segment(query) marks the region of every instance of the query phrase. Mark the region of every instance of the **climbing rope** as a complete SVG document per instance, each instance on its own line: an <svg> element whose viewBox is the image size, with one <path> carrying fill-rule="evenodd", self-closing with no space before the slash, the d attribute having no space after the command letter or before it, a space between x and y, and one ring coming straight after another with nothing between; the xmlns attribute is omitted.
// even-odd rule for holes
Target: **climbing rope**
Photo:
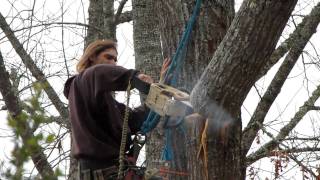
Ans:
<svg viewBox="0 0 320 180"><path fill-rule="evenodd" d="M183 61L185 58L188 43L190 39L191 33L197 17L200 11L201 4L202 0L196 0L196 4L193 10L192 16L190 18L188 22L185 30L179 43L179 45L173 58L168 70L165 74L164 82L169 85L175 86L177 83L178 76L182 66L183 66ZM125 110L125 114L123 124L122 136L120 148L119 161L119 167L118 178L122 177L122 171L124 167L124 158L126 143L128 127L129 108L130 92L131 85L129 80L129 84L127 90L127 105ZM150 111L146 120L143 124L141 128L141 134L145 134L149 132L156 127L160 119L159 115L152 111ZM173 152L170 147L169 149L170 144L168 136L170 136L171 133L169 129L167 129L166 144L164 156L164 159L171 160Z"/></svg>
<svg viewBox="0 0 320 180"><path fill-rule="evenodd" d="M128 129L129 111L130 93L131 87L131 83L129 80L128 86L126 92L127 96L126 101L126 106L124 116L122 131L121 144L120 143L119 161L119 166L118 175L118 179L122 179L120 178L123 177L124 162L125 158L125 154L126 142L128 133Z"/></svg>
<svg viewBox="0 0 320 180"><path fill-rule="evenodd" d="M195 23L200 10L202 0L197 0L192 15L188 21L186 28L179 43L177 50L172 59L172 61L167 72L166 72L164 80L165 84L171 85L172 86L176 86L178 77L179 74L183 65L183 60L185 59L187 48L188 43L190 39L192 30ZM147 118L144 122L141 128L141 133L145 134L149 132L156 127L160 120L160 116L154 112L150 111ZM173 152L170 147L170 141L168 141L168 136L166 136L166 141L163 155L163 159L168 160L172 160L173 156ZM166 128L166 134L169 135L171 134L170 129Z"/></svg>

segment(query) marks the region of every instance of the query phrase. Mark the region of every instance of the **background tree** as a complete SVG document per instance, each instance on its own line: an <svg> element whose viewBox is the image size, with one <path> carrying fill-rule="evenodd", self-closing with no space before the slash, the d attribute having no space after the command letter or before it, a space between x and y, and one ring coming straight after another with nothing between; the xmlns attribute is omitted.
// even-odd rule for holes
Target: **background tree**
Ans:
<svg viewBox="0 0 320 180"><path fill-rule="evenodd" d="M316 104L319 94L318 85L320 80L310 77L318 72L318 47L310 41L311 36L315 33L320 19L319 2L287 1L244 1L236 14L234 1L215 0L211 1L203 0L200 13L189 44L185 61L177 86L191 93L191 101L197 111L207 117L208 129L203 132L204 120L185 121L186 134L181 133L178 128L173 128L174 158L170 163L172 170L187 172L189 179L205 179L207 172L209 179L241 179L265 176L258 163L273 164L272 174L267 177L278 178L286 175L285 168L299 166L303 176L316 178L319 174L319 166L315 160L319 157L319 124L314 119L318 118L317 114L309 111L320 109ZM25 137L38 137L43 131L46 136L56 134L52 140L47 142L39 141L37 150L30 155L35 167L42 177L53 173L56 167L66 169L64 173L71 179L76 170L73 163L69 168L69 126L66 100L61 95L62 85L66 78L75 73L74 66L86 45L94 40L103 38L120 39L116 32L122 23L133 21L133 36L136 67L157 79L162 60L166 57L172 57L175 52L183 30L195 4L195 0L183 0L151 1L139 0L127 1L90 0L70 3L62 1L54 5L48 2L42 4L37 1L24 2L16 1L5 1L4 9L0 8L0 45L3 58L1 73L2 112L13 114L26 113L34 120L32 109L18 104L37 93L31 88L35 81L46 84L44 88L45 95L39 96L39 105L43 111L46 121L32 130L20 135L21 140ZM281 92L295 75L291 72L294 67L293 73L302 72L302 83L305 87L305 99L293 106L301 107L295 111L285 108L276 114L277 100L289 107L290 102L284 103L290 91ZM164 135L161 125L150 136L147 151L147 166L159 168L159 164L153 163L160 160ZM297 126L301 120L306 124L310 121L311 130L303 134ZM204 152L208 160L197 157L198 151L201 144L208 145ZM199 141L205 133L207 141ZM172 175L171 179L186 178ZM271 159L271 163L264 160L267 156ZM292 100L302 99L292 95ZM47 166L39 166L40 161ZM311 14L307 9L312 9Z"/></svg>

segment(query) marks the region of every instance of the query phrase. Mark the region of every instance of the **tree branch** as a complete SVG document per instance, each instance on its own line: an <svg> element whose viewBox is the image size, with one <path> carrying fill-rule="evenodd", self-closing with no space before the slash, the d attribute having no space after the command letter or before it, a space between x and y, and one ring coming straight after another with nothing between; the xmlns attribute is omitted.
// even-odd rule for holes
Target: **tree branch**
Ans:
<svg viewBox="0 0 320 180"><path fill-rule="evenodd" d="M81 23L75 22L57 22L45 23L41 22L41 23L34 25L15 30L13 31L14 33L17 32L32 28L44 26L59 25L69 25L82 26L87 28L91 27L90 28L96 29L94 30L99 31L102 33L104 33L97 27L88 25L88 24Z"/></svg>
<svg viewBox="0 0 320 180"><path fill-rule="evenodd" d="M258 75L270 57L293 10L298 0L286 1L258 1L244 0L221 43L215 52L210 62L202 74L200 79L192 90L190 97L190 101L193 106L195 111L209 118L206 135L208 137L207 144L208 159L212 158L216 159L208 163L208 168L213 169L220 169L212 172L225 172L220 179L237 179L241 173L236 174L232 177L229 175L225 175L226 170L233 173L242 168L241 143L241 106L251 88L258 79ZM217 109L224 109L223 113ZM209 175L215 176L211 171ZM226 165L232 163L232 166ZM243 179L246 177L239 177Z"/></svg>
<svg viewBox="0 0 320 180"><path fill-rule="evenodd" d="M9 76L7 71L6 71L1 52L0 53L0 91L5 101L5 103L11 116L14 118L18 117L22 112L22 108L20 104L20 101L16 95L10 82ZM48 177L54 177L54 173L52 168L47 160L46 156L43 151L42 148L37 148L32 152L31 157L32 160L36 168L43 178ZM24 144L27 145L28 140L33 139L35 138L27 122L24 122L26 123L20 125L25 127L21 129L21 137ZM23 122L16 122L18 123L22 123Z"/></svg>
<svg viewBox="0 0 320 180"><path fill-rule="evenodd" d="M102 28L97 27L93 25L89 25L84 23L74 22L55 22L47 23L41 22L38 24L26 27L20 28L22 29L17 29L13 31L14 33L28 29L33 28L44 26L61 25L69 25L82 26L86 28L89 28L93 30L99 34L103 34ZM3 37L1 38L0 39L0 40L4 38Z"/></svg>
<svg viewBox="0 0 320 180"><path fill-rule="evenodd" d="M276 156L280 154L287 154L289 158L290 158L297 163L297 164L305 169L312 175L315 177L317 176L313 173L313 171L308 168L292 154L295 153L300 153L309 152L320 151L320 148L315 147L295 148L290 148L281 142L289 139L278 139L278 140L262 126L261 125L261 130L266 134L273 140L286 147L288 149L283 149L272 151L267 151L263 154L260 155L262 156L252 157L247 157L246 160L246 165L248 166L260 159L265 157ZM307 141L310 140L314 140L319 141L319 138L315 137L316 138L297 138L294 140L298 139L305 140Z"/></svg>
<svg viewBox="0 0 320 180"><path fill-rule="evenodd" d="M132 21L132 15L133 17L132 12L133 11L127 11L123 13L122 13L119 18L119 19L116 24L118 25L119 24Z"/></svg>
<svg viewBox="0 0 320 180"><path fill-rule="evenodd" d="M312 152L319 151L320 153L320 148L314 147L307 147L303 148L297 148L285 149L273 151L265 151L264 153L256 155L257 156L251 155L246 158L246 165L248 166L260 159L267 157L275 156L275 154L280 153L288 153L286 154L293 153L297 153Z"/></svg>
<svg viewBox="0 0 320 180"><path fill-rule="evenodd" d="M320 110L320 107L318 106L309 106L309 110L318 110L316 111Z"/></svg>
<svg viewBox="0 0 320 180"><path fill-rule="evenodd" d="M203 115L208 116L213 111L208 109L214 100L229 112L230 112L235 119L239 116L241 106L247 94L257 80L261 70L265 65L272 53L289 18L292 11L296 4L296 0L292 1L274 1L267 3L264 1L244 1L227 32L207 67L204 71L200 79L192 91L190 100L195 110ZM281 13L281 16L273 14L276 12Z"/></svg>
<svg viewBox="0 0 320 180"><path fill-rule="evenodd" d="M296 126L310 109L309 107L314 105L314 104L319 97L320 95L320 85L319 85L316 90L313 91L312 95L304 104L304 105L300 107L298 112L296 112L295 116L291 119L289 123L282 128L281 129L277 136L261 147L255 152L251 154L247 157L248 162L247 164L253 163L255 161L261 158L266 156L266 154L276 148L285 138Z"/></svg>
<svg viewBox="0 0 320 180"><path fill-rule="evenodd" d="M115 24L118 24L119 19L125 4L126 4L127 0L121 0L120 4L119 5L116 13L114 17L114 20Z"/></svg>
<svg viewBox="0 0 320 180"><path fill-rule="evenodd" d="M67 124L67 127L70 127L68 120L68 111L67 109L61 101L59 97L53 88L47 80L44 74L36 65L31 57L25 50L22 45L16 37L11 29L5 20L5 19L1 13L0 14L0 26L11 43L17 54L18 54L25 65L30 71L35 78L40 82L44 84L45 84L45 86L44 90L48 96L48 97L52 102L55 107L60 114L65 120L65 124Z"/></svg>
<svg viewBox="0 0 320 180"><path fill-rule="evenodd" d="M291 49L280 67L274 78L270 84L266 92L259 103L249 122L247 127L243 131L242 145L243 153L246 154L249 150L251 145L255 138L258 131L259 131L259 127L257 123L263 124L265 117L274 101L279 94L283 85L306 45L311 37L316 31L316 29L320 21L320 2L318 6L313 9L309 17L308 21L305 21L303 31L298 31L299 35L297 42L291 45Z"/></svg>
<svg viewBox="0 0 320 180"><path fill-rule="evenodd" d="M307 171L315 178L319 177L312 171L312 170L308 168L300 161L294 156L291 154L289 154L290 159L291 159L296 162L299 166L303 167L303 169ZM319 149L314 151L320 151L320 148L317 148ZM308 150L304 151L301 152L308 152ZM312 150L311 151L312 153Z"/></svg>
<svg viewBox="0 0 320 180"><path fill-rule="evenodd" d="M308 42L309 38L306 38L316 32L314 31L310 31L311 26L316 23L319 24L319 20L320 16L319 14L320 8L320 3L318 3L313 9L309 15L304 17L302 21L297 27L294 32L290 34L289 38L287 39L282 43L281 43L279 47L275 49L266 65L263 68L259 76L260 77L264 76L274 64L276 64L289 50L291 48L297 44L298 44L307 40Z"/></svg>

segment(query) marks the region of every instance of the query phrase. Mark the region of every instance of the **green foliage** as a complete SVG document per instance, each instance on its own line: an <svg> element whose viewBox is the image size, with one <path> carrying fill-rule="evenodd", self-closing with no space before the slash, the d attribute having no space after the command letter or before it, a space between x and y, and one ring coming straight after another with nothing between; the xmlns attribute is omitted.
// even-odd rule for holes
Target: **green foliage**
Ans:
<svg viewBox="0 0 320 180"><path fill-rule="evenodd" d="M24 164L28 161L30 156L40 151L42 147L39 145L42 143L53 143L56 139L54 134L44 135L41 133L35 134L35 132L39 126L48 122L48 118L45 113L44 109L41 105L40 99L42 95L42 91L46 86L40 83L35 83L33 86L33 93L31 97L23 102L19 102L22 106L23 110L19 115L13 116L9 114L7 120L8 124L13 130L15 134L14 142L16 146L12 152L12 158L11 163L14 167L14 173L10 168L4 175L9 179L18 180L23 179L24 169ZM59 169L55 169L54 177L42 177L42 179L57 179L57 177L63 175Z"/></svg>
<svg viewBox="0 0 320 180"><path fill-rule="evenodd" d="M46 143L50 143L54 142L55 138L55 135L51 134L47 136L46 139Z"/></svg>
<svg viewBox="0 0 320 180"><path fill-rule="evenodd" d="M56 168L54 173L55 177L63 176L63 175L62 171L58 168Z"/></svg>

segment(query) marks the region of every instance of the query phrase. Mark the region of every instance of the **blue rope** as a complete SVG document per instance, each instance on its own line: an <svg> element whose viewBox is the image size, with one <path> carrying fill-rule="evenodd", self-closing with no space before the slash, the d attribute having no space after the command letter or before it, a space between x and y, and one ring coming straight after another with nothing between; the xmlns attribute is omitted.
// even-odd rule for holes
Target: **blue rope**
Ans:
<svg viewBox="0 0 320 180"><path fill-rule="evenodd" d="M190 39L192 30L198 15L200 11L201 4L201 0L197 0L194 8L193 13L189 20L187 24L186 30L185 30L179 43L179 45L173 58L172 57L172 62L166 74L165 82L170 85L176 85L177 83L178 76L182 67L184 60L186 55L187 45ZM170 78L170 74L173 74L175 74L174 75L171 80ZM168 75L169 73L169 76L166 75Z"/></svg>
<svg viewBox="0 0 320 180"><path fill-rule="evenodd" d="M177 80L183 64L186 54L187 49L187 45L190 39L192 30L195 23L197 17L200 11L201 4L201 0L196 0L196 4L193 10L193 13L188 22L185 30L179 43L177 50L172 59L172 61L167 72L166 72L164 80L165 83L172 86L176 86L177 84ZM147 118L144 122L141 128L141 133L145 134L149 132L156 127L160 120L160 116L156 113L152 111L150 111ZM171 142L169 141L171 134L170 130L166 128L166 143L165 148L163 154L163 159L166 160L172 160L173 154L173 152L171 146Z"/></svg>
<svg viewBox="0 0 320 180"><path fill-rule="evenodd" d="M173 158L173 151L171 147L172 146L171 141L172 133L171 129L166 129L165 132L165 137L166 137L165 141L165 145L164 149L162 153L162 159L165 160L172 160Z"/></svg>

